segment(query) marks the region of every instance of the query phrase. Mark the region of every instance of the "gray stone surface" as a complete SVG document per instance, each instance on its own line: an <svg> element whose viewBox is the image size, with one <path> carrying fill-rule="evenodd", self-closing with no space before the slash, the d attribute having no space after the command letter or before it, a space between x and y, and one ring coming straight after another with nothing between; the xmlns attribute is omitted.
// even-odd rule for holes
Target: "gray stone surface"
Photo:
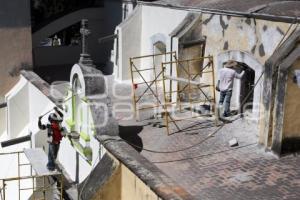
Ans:
<svg viewBox="0 0 300 200"><path fill-rule="evenodd" d="M134 119L130 120L123 120L120 117L119 124L123 127L135 127L136 131L132 128L130 134L135 134L137 139L141 139L141 145L143 149L140 149L142 155L159 169L176 182L196 199L211 200L211 199L218 200L230 199L245 200L259 199L265 200L298 199L299 195L300 181L300 172L299 168L300 160L299 156L291 156L279 158L270 153L266 153L258 144L258 123L254 121L248 120L251 114L245 114L243 119L236 116L230 118L231 123L227 123L217 132L210 137L207 137L221 127L215 127L215 122L208 119L199 119L184 121L178 123L185 131L178 132L168 136L165 128L163 119L150 119L137 122ZM228 142L231 138L236 138L240 145L236 147L229 147ZM130 98L122 101L131 102ZM170 129L177 130L172 125Z"/></svg>
<svg viewBox="0 0 300 200"><path fill-rule="evenodd" d="M141 4L160 6L190 9L197 9L210 12L231 14L235 14L247 16L262 17L268 17L268 19L279 20L287 19L291 22L295 22L295 14L300 6L300 2L296 1L291 1L269 0L256 0L248 1L246 4L244 0L188 0L190 1L182 0L158 0L160 1L148 2L138 2Z"/></svg>

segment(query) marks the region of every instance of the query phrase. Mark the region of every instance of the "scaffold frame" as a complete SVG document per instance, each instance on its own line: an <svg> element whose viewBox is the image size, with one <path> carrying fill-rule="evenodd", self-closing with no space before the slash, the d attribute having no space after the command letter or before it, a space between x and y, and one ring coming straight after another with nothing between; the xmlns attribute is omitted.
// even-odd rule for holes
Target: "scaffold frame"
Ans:
<svg viewBox="0 0 300 200"><path fill-rule="evenodd" d="M49 179L50 176L54 176L59 179L60 184L59 185L61 186L57 186L57 190L61 191L60 192L59 199L63 200L63 174L60 172L54 172L50 174L38 175L34 174L34 171L30 162L28 163L21 163L21 154L24 154L24 151L16 151L18 152L14 152L0 153L0 156L15 155L17 156L17 175L16 177L12 177L0 179L1 182L3 187L0 189L1 193L0 194L1 200L7 200L6 191L6 186L8 182L17 181L18 183L18 200L21 200L21 192L24 191L32 190L32 195L30 199L35 200L48 200L46 197L46 192L49 191L54 190L50 187L53 185L47 186L46 185L46 179L50 180ZM21 175L21 167L23 166L30 166L30 175L24 176ZM30 187L22 188L21 185L21 181L24 180L28 180L31 179L32 181L32 186ZM38 180L36 179L42 180L42 186L38 186L34 183ZM43 197L42 198L36 197L38 193L41 193Z"/></svg>
<svg viewBox="0 0 300 200"><path fill-rule="evenodd" d="M196 115L193 109L194 104L209 103L211 112L210 115L214 115L215 121L217 126L218 120L218 115L216 105L215 81L214 66L213 57L211 56L182 60L178 60L176 56L174 56L174 61L166 62L162 63L163 84L164 102L164 106L163 104L165 123L168 135L173 133L170 129L170 125L173 123L177 129L176 133L182 130L177 123L179 121L188 120L193 118L206 117L208 115ZM183 103L181 99L181 94L186 91L187 88L188 92L188 102L184 102L184 105L186 105L190 108L191 116L177 118L171 113L187 111L183 108ZM190 62L198 62L202 63L201 69L197 72L192 72ZM198 90L199 94L203 94L204 100L193 100L191 97L193 90ZM211 83L207 84L200 81L203 74L208 74L210 77ZM203 91L203 88L209 88L210 94L211 92L211 97ZM185 73L186 77L184 78L179 76L179 70L184 73ZM177 89L173 90L173 82L177 82ZM175 93L176 100L172 102L172 97ZM179 83L186 85L182 88L179 87ZM167 80L170 86L168 91L167 88ZM175 71L171 69L175 67ZM176 76L171 72L176 73Z"/></svg>
<svg viewBox="0 0 300 200"><path fill-rule="evenodd" d="M162 99L159 98L159 93L158 91L159 83L163 83L161 67L160 66L162 62L157 66L156 66L154 61L156 57L163 56L164 56L164 62L166 62L172 59L176 54L175 50L172 52L167 52L159 54L146 55L142 56L134 57L130 58L130 71L132 83L132 91L133 89L132 96L134 109L135 119L139 121L139 113L141 110L154 109L158 109L162 107L163 105ZM145 107L140 106L139 104L142 98L146 97L144 96L151 96L157 102L153 102L153 104L149 106ZM152 64L153 65L148 68L142 68L135 63L135 61L140 61L141 63L143 59L147 59L151 58L152 60ZM144 72L148 72L153 75L153 79L151 80L147 80L147 78L141 73L146 73ZM141 95L137 95L137 88L141 86L142 85L146 86L145 87L141 93ZM136 79L140 80L138 81L140 82L136 82ZM152 88L154 85L155 89ZM134 76L137 75L137 77Z"/></svg>

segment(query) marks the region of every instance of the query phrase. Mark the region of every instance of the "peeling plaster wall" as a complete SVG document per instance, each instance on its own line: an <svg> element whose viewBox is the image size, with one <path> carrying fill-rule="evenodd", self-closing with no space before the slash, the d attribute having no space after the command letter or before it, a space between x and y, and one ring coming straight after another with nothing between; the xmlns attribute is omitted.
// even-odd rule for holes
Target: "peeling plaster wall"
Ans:
<svg viewBox="0 0 300 200"><path fill-rule="evenodd" d="M114 170L114 165L107 166L106 170L113 174L109 177L105 177L108 179L100 181L105 182L100 188L93 196L92 200L140 200L144 199L151 200L161 200L161 198L150 189L148 185L147 185L131 171L123 164L116 159L112 154L108 154L117 164Z"/></svg>
<svg viewBox="0 0 300 200"><path fill-rule="evenodd" d="M284 107L284 111L283 132L283 146L285 146L286 141L288 144L293 138L296 143L298 143L298 148L299 150L300 138L300 119L299 115L300 111L300 87L293 81L294 75L294 70L300 70L300 59L298 59L289 70L288 74L286 91ZM286 147L282 148L286 149Z"/></svg>
<svg viewBox="0 0 300 200"><path fill-rule="evenodd" d="M223 63L231 59L247 64L251 68L255 71L255 83L264 70L263 66L266 60L270 57L288 29L290 25L286 23L252 19L243 17L224 16L212 14L203 14L203 20L202 35L207 37L206 44L206 55L213 55L215 60L216 76L218 79L218 70L222 68ZM259 116L263 116L260 112L261 104L261 97L263 85L261 79L254 93L254 102L256 103L254 113L254 118L257 120ZM232 106L238 108L241 100L239 95L240 93L240 81L235 79L234 90L232 98Z"/></svg>
<svg viewBox="0 0 300 200"><path fill-rule="evenodd" d="M121 182L122 177L121 172L121 166L119 165L115 171L114 172L114 173L101 188L93 197L92 200L101 200L112 199L121 200L121 187L122 189Z"/></svg>
<svg viewBox="0 0 300 200"><path fill-rule="evenodd" d="M221 52L229 50L238 50L250 53L260 62L263 63L273 54L275 48L289 27L289 24L285 23L270 21L261 20L257 20L249 18L241 17L224 16L211 14L203 14L203 30L202 34L207 37L207 45L206 54L216 55L215 51L216 52Z"/></svg>
<svg viewBox="0 0 300 200"><path fill-rule="evenodd" d="M160 199L157 194L156 194L143 182L132 172L124 165L122 163L121 168L122 177L121 182L121 189L122 187L121 198L123 200L139 200L143 199L156 200L160 200Z"/></svg>

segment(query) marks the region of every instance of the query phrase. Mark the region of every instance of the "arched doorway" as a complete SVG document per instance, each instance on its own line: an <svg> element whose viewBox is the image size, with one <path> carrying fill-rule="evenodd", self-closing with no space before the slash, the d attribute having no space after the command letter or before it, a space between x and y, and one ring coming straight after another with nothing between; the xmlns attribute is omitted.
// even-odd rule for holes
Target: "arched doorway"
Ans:
<svg viewBox="0 0 300 200"><path fill-rule="evenodd" d="M241 112L244 112L248 111L252 112L253 110L254 90L253 92L255 81L255 71L246 64L244 63L238 63L241 69L242 69L246 72L245 73L243 77L240 81L241 82L240 89L240 98Z"/></svg>
<svg viewBox="0 0 300 200"><path fill-rule="evenodd" d="M232 99L232 106L238 109L242 106L241 104L244 98L250 91L251 87L253 87L256 82L257 84L254 89L252 96L248 101L248 105L250 100L252 101L252 106L246 108L252 110L252 117L254 120L258 120L260 115L260 110L261 98L263 86L263 80L261 79L261 75L263 71L263 65L257 61L253 55L249 53L235 50L231 50L233 51L228 51L220 53L217 57L217 69L215 73L216 77L218 77L218 72L228 60L234 60L238 62L244 69L246 73L244 79L241 80L237 79L234 81L234 85ZM254 75L254 81L252 80Z"/></svg>

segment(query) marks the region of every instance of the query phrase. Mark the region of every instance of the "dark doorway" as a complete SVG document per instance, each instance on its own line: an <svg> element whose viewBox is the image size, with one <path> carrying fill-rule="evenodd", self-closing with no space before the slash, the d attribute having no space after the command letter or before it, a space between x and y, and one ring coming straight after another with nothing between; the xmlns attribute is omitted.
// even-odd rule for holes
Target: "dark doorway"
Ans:
<svg viewBox="0 0 300 200"><path fill-rule="evenodd" d="M242 109L241 112L250 111L252 112L254 95L254 87L255 75L255 71L247 65L244 63L239 63L241 69L245 71L245 73L242 79L241 80L241 84L240 103Z"/></svg>

